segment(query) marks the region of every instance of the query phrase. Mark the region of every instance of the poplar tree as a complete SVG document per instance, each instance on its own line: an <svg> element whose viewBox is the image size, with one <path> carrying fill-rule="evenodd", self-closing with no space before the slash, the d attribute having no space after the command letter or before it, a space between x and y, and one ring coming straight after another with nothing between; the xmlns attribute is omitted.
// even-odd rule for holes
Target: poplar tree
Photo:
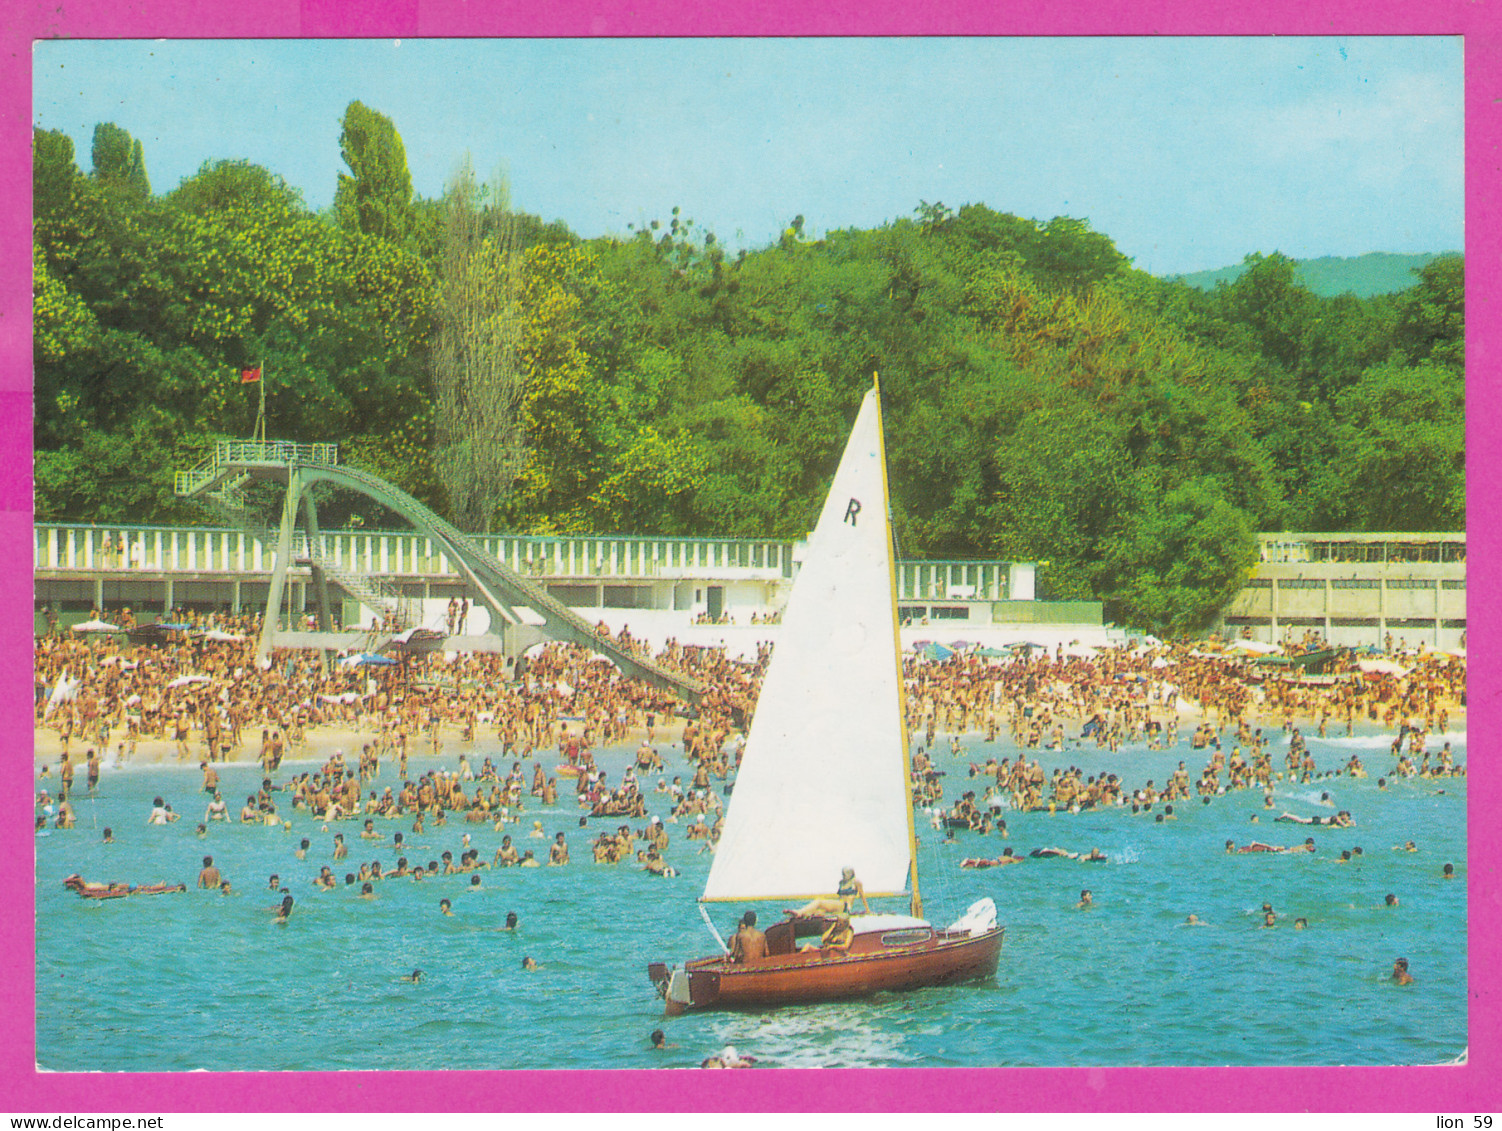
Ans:
<svg viewBox="0 0 1502 1131"><path fill-rule="evenodd" d="M146 172L142 144L125 130L114 123L100 123L95 126L91 150L94 177L101 183L126 190L127 195L142 200L150 196L150 187Z"/></svg>
<svg viewBox="0 0 1502 1131"><path fill-rule="evenodd" d="M488 531L497 507L507 500L524 463L526 450L522 409L526 378L519 347L523 330L521 252L503 181L491 191L478 186L467 157L445 191L435 317L437 326L432 351L432 372L435 397L435 467L448 495L450 516L461 529Z"/></svg>
<svg viewBox="0 0 1502 1131"><path fill-rule="evenodd" d="M339 173L334 202L334 213L339 226L347 232L360 232L407 246L414 231L413 188L403 143L391 119L355 100L345 110L340 138L341 155L350 173Z"/></svg>

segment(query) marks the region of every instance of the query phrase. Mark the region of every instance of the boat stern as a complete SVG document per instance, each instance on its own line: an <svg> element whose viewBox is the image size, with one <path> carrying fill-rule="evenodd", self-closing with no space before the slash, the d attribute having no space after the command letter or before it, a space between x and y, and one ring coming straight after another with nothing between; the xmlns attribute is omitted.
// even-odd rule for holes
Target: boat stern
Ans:
<svg viewBox="0 0 1502 1131"><path fill-rule="evenodd" d="M673 1016L681 1014L692 1008L703 1008L713 1005L719 997L721 975L711 971L670 968L664 963L651 963L648 967L649 978L664 1001L666 1015Z"/></svg>

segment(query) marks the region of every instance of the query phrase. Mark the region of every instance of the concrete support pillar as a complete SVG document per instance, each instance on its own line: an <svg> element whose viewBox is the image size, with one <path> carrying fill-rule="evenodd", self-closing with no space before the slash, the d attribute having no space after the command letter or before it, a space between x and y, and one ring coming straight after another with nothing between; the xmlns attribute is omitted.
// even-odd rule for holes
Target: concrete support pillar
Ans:
<svg viewBox="0 0 1502 1131"><path fill-rule="evenodd" d="M286 575L290 564L292 537L295 527L302 490L302 477L295 463L289 467L287 487L263 625L257 649L257 662L263 664L270 659L272 641L281 607L286 583Z"/></svg>
<svg viewBox="0 0 1502 1131"><path fill-rule="evenodd" d="M1379 577L1379 609L1376 646L1383 649L1387 628L1388 601L1387 597L1388 591L1385 577ZM1384 565L1386 560L1385 545L1384 546Z"/></svg>
<svg viewBox="0 0 1502 1131"><path fill-rule="evenodd" d="M320 545L316 506L311 494L305 494L302 499L302 507L311 564L318 621L318 631L325 633L332 631L327 580L321 565L319 553ZM331 658L328 649L320 649L320 670L327 673Z"/></svg>

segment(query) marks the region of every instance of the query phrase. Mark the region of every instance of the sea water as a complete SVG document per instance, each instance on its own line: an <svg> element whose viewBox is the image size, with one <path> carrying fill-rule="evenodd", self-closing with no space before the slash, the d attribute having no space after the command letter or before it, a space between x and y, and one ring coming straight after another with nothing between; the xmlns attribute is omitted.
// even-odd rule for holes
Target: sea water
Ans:
<svg viewBox="0 0 1502 1131"><path fill-rule="evenodd" d="M1360 753L1372 777L1277 783L1270 812L1257 789L1175 804L1177 819L1160 823L1124 808L1076 813L1004 813L1011 835L943 834L919 819L920 865L926 916L947 924L983 895L994 899L1007 932L996 979L843 1003L665 1019L645 964L701 957L716 949L696 906L711 859L683 836L688 820L668 824L673 879L592 863L589 840L623 820L592 817L584 828L572 794L545 808L529 798L520 823L505 830L544 860L555 831L567 833L571 866L482 871L479 891L466 875L376 882L377 899L361 900L341 880L364 860L394 867L391 834L403 831L412 864L459 853L465 832L489 862L503 834L459 819L414 835L409 819L376 821L383 841L362 841L360 820L331 828L282 804L292 830L218 823L195 835L207 801L194 765L106 770L96 798L75 792L78 828L39 833L36 842L37 1059L42 1069L126 1071L686 1067L728 1044L768 1067L1429 1064L1454 1060L1467 1049L1466 780L1376 779L1393 767L1386 736L1307 740L1321 771ZM1120 774L1129 786L1165 782L1181 758L1195 778L1207 750L1036 751L1041 764ZM234 889L87 901L61 886L71 872L99 881L192 883L210 853ZM987 779L968 779L969 762L1017 755L1011 745L967 739L961 757L940 753L948 802ZM1105 864L1046 858L989 870L961 870L963 857L995 857L1008 845L1020 856L1045 845L1107 854ZM221 766L222 792L233 816L261 778L255 765ZM1356 820L1351 830L1272 822L1278 812L1329 815L1323 792ZM1316 854L1225 854L1224 841L1296 845L1313 835ZM273 924L272 871L297 900L290 922ZM145 824L158 794L183 816L167 828ZM596 757L616 782L633 753L622 746ZM727 939L743 907L713 904L710 916ZM341 878L338 890L318 893L310 881L324 863ZM1407 957L1415 983L1397 987L1388 980L1395 957ZM410 771L457 766L457 751L436 761L413 758ZM660 1026L676 1049L652 1053L647 1035ZM668 777L687 771L679 749L665 750ZM332 832L344 832L350 858L332 861ZM668 797L648 792L649 811L668 819ZM466 754L477 764L498 752L478 743ZM1273 903L1278 925L1262 929L1262 903ZM521 920L514 933L498 929L512 909ZM528 839L533 820L542 820L546 838ZM399 785L388 763L377 786ZM1448 735L1462 764L1465 736ZM760 905L763 925L784 909ZM1087 887L1095 907L1074 906ZM1341 850L1365 850L1343 865Z"/></svg>

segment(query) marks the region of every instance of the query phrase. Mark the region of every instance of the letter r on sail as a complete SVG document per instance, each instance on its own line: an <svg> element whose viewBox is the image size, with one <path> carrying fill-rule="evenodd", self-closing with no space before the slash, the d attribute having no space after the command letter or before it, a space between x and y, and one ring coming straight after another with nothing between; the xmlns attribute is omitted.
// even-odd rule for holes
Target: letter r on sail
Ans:
<svg viewBox="0 0 1502 1131"><path fill-rule="evenodd" d="M857 517L863 506L858 499L851 497L847 505L847 509L843 520L853 526L857 525Z"/></svg>

